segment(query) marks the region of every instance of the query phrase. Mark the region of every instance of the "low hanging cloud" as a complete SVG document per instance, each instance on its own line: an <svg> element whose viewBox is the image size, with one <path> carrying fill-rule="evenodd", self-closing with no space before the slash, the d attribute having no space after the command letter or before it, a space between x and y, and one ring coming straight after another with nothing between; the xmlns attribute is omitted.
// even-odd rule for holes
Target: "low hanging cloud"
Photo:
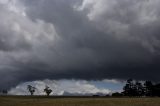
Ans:
<svg viewBox="0 0 160 106"><path fill-rule="evenodd" d="M96 95L106 95L111 93L111 90L103 88L99 88L92 84L91 84L87 81L82 80L77 81L73 80L58 80L60 81L52 80L45 80L43 81L39 81L27 82L19 85L9 91L9 94L14 95L29 95L29 93L27 89L27 85L31 85L35 87L36 88L35 93L35 95L46 95L44 91L44 89L46 86L46 85L50 87L50 89L52 89L53 93L52 91L51 95L63 95L67 96L82 95L80 96L86 95L84 96L88 95L89 96L98 94Z"/></svg>
<svg viewBox="0 0 160 106"><path fill-rule="evenodd" d="M127 0L76 0L20 0L0 0L0 78L0 84L1 88L9 88L23 82L30 81L48 79L76 79L93 80L114 79L125 80L129 78L132 78L140 80L148 80L159 81L160 59L160 51L159 42L160 44L159 29L160 24L159 21L159 0L133 0L135 1Z"/></svg>

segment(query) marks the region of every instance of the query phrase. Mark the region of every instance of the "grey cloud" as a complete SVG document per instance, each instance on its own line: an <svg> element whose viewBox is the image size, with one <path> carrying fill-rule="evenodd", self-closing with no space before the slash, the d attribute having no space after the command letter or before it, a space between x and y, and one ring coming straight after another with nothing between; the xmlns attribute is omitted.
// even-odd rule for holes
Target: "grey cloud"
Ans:
<svg viewBox="0 0 160 106"><path fill-rule="evenodd" d="M154 1L148 0L140 0L142 1L136 0L133 1L129 0L124 0L120 1L116 0L108 1L110 0L102 0L98 1L94 0L84 0L81 6L77 6L77 10L82 11L88 11L86 15L87 15L90 20L94 23L96 27L102 31L103 31L111 36L115 36L117 38L121 40L124 40L135 41L139 43L143 46L147 48L152 52L156 52L159 44L159 36L157 35L159 32L158 28L159 22L159 5L158 7L159 1L157 0L152 0Z"/></svg>
<svg viewBox="0 0 160 106"><path fill-rule="evenodd" d="M159 46L159 29L158 31L159 23L159 11L157 4L160 2L156 1L147 1L145 0L141 1L121 0L123 1L113 0L112 2L109 0L79 0L81 1L73 0L16 0L18 4L12 9L2 8L0 11L0 18L7 24L0 23L1 30L0 33L0 61L1 66L0 69L0 74L2 81L0 81L0 85L3 85L7 88L21 82L37 80L38 79L82 79L91 80L114 79L120 79L124 80L128 78L132 78L144 80L150 80L159 81ZM144 20L146 13L147 13L148 18ZM156 18L149 15L153 13ZM1 4L6 6L9 2L6 4ZM140 7L142 11L138 11ZM6 76L6 78L2 78L2 76Z"/></svg>

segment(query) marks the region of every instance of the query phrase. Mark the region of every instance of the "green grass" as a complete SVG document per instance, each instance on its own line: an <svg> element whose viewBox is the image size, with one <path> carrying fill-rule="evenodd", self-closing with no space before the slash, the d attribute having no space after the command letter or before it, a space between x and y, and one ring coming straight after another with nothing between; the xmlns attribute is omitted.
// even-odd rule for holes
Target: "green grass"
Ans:
<svg viewBox="0 0 160 106"><path fill-rule="evenodd" d="M15 96L11 96L9 97L0 97L0 106L160 106L160 98L77 98L70 97L62 98L64 97L59 98L53 97L49 98L45 97L27 97L21 96L17 97Z"/></svg>

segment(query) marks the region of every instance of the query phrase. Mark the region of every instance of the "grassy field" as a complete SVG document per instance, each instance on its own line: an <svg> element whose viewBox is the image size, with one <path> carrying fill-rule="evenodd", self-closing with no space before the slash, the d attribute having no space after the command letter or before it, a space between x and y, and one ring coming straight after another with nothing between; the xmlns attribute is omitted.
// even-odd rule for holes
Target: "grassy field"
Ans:
<svg viewBox="0 0 160 106"><path fill-rule="evenodd" d="M48 98L46 97L26 97L20 96L22 97L11 96L13 97L9 96L11 97L0 97L0 106L160 106L160 98L77 98L70 97L62 98L64 97L59 98L53 97Z"/></svg>

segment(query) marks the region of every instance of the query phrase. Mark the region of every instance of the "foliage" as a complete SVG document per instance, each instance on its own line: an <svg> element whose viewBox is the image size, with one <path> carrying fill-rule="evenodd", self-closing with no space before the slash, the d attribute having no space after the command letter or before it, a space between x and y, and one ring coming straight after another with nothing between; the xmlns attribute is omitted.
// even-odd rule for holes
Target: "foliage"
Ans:
<svg viewBox="0 0 160 106"><path fill-rule="evenodd" d="M47 85L46 88L45 87L44 92L46 92L47 96L49 96L52 91Z"/></svg>
<svg viewBox="0 0 160 106"><path fill-rule="evenodd" d="M33 95L35 91L36 88L30 85L28 85L27 88L31 95Z"/></svg>
<svg viewBox="0 0 160 106"><path fill-rule="evenodd" d="M160 84L154 84L150 81L145 81L144 83L138 82L140 81L135 81L131 79L127 80L126 84L123 89L125 91L121 92L126 96L140 96L138 97L143 96L148 96L152 97L155 96L159 96L160 98Z"/></svg>

